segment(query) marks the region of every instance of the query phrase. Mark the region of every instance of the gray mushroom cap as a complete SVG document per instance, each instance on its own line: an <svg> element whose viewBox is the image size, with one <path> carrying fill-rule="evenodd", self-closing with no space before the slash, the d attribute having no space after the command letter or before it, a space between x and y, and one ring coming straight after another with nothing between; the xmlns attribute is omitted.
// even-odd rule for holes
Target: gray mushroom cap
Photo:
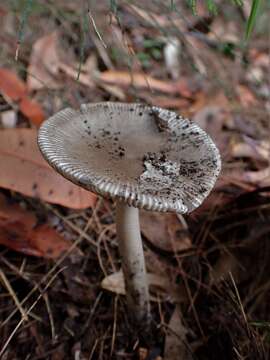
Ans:
<svg viewBox="0 0 270 360"><path fill-rule="evenodd" d="M114 198L125 202L132 206L154 211L163 211L183 213L190 212L199 206L207 196L213 187L220 171L221 165L219 151L211 139L200 127L190 120L181 117L175 113L158 107L151 107L146 105L106 102L93 104L82 105L80 110L66 109L61 111L44 122L39 130L38 141L41 152L51 166L68 179L84 188L108 198Z"/></svg>

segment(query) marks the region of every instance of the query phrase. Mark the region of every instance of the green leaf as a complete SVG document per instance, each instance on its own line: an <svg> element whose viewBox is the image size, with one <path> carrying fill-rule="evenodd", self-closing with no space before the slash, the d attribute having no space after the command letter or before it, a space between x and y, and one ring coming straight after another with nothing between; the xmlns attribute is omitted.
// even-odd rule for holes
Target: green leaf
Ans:
<svg viewBox="0 0 270 360"><path fill-rule="evenodd" d="M170 6L170 10L172 11L176 11L176 6L174 2L174 0L171 0Z"/></svg>
<svg viewBox="0 0 270 360"><path fill-rule="evenodd" d="M193 15L197 15L196 4L196 0L188 0L188 3L192 11Z"/></svg>
<svg viewBox="0 0 270 360"><path fill-rule="evenodd" d="M233 5L242 6L243 6L243 0L233 0L231 1L235 4Z"/></svg>
<svg viewBox="0 0 270 360"><path fill-rule="evenodd" d="M156 39L144 39L143 42L143 46L145 49L149 49L157 47L160 48L162 47L162 42L160 40Z"/></svg>
<svg viewBox="0 0 270 360"><path fill-rule="evenodd" d="M207 0L207 7L210 14L212 14L216 15L217 13L217 7L213 0Z"/></svg>
<svg viewBox="0 0 270 360"><path fill-rule="evenodd" d="M258 14L259 8L261 1L262 0L253 0L252 5L251 11L249 16L246 28L246 31L245 36L246 40L248 40L251 34L255 24L256 18Z"/></svg>

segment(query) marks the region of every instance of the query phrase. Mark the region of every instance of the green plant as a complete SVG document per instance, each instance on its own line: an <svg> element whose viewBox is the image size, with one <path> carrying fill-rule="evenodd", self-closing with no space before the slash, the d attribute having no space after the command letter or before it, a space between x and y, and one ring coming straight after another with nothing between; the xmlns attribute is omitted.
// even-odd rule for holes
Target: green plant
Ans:
<svg viewBox="0 0 270 360"><path fill-rule="evenodd" d="M245 39L248 40L254 28L256 20L262 0L253 0L251 10L247 21L245 35ZM208 10L211 14L217 14L218 10L214 0L205 0ZM188 3L194 15L196 15L196 10L197 0L188 0ZM231 0L234 5L239 6L243 6L243 0Z"/></svg>
<svg viewBox="0 0 270 360"><path fill-rule="evenodd" d="M261 0L253 0L250 14L247 22L246 31L246 38L247 40L250 36L254 27L255 23L259 11L260 3L261 5Z"/></svg>

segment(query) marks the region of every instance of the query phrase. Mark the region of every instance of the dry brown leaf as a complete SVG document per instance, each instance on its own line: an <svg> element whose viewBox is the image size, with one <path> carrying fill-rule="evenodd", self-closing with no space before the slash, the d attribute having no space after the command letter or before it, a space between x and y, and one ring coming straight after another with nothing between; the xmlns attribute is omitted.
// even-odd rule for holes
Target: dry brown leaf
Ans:
<svg viewBox="0 0 270 360"><path fill-rule="evenodd" d="M174 14L172 14L172 17L164 16L157 14L153 12L149 9L145 10L141 7L139 7L133 4L130 4L126 5L127 10L130 10L133 14L138 16L142 18L147 23L155 28L157 27L157 26L162 28L167 26L171 26L173 20L173 22L174 26L182 30L182 31L186 30L186 22L178 16L173 17Z"/></svg>
<svg viewBox="0 0 270 360"><path fill-rule="evenodd" d="M124 278L122 270L121 270L117 272L109 275L103 279L101 283L101 287L104 289L120 295L125 295L126 293L125 289ZM164 276L157 275L152 273L147 273L147 278L149 286L151 292L155 293L158 292L160 296L161 295L163 294L166 298L168 291L168 279ZM151 297L152 302L157 300L153 297Z"/></svg>
<svg viewBox="0 0 270 360"><path fill-rule="evenodd" d="M89 67L86 63L82 68L82 70L78 77L78 69L75 69L67 64L61 63L59 67L65 74L74 80L76 80L81 84L88 87L89 88L94 88L95 84L94 79L94 75L95 69L89 69ZM114 85L109 85L104 83L100 83L99 86L101 87L110 94L116 97L122 101L125 100L126 96L125 92L119 87L118 87Z"/></svg>
<svg viewBox="0 0 270 360"><path fill-rule="evenodd" d="M0 91L4 96L8 98L13 102L19 105L20 110L32 123L36 125L40 125L45 119L45 115L40 105L36 102L34 100L30 100L27 94L27 88L24 82L15 74L11 71L7 69L0 69Z"/></svg>
<svg viewBox="0 0 270 360"><path fill-rule="evenodd" d="M56 31L38 39L33 46L28 69L27 85L29 90L37 90L42 88L47 87L51 89L59 88L60 85L56 78L59 72L59 65L60 61L57 48L58 46L58 32Z"/></svg>
<svg viewBox="0 0 270 360"><path fill-rule="evenodd" d="M161 107L166 108L181 110L184 108L188 107L190 105L190 101L184 98L176 97L169 97L165 95L161 96L157 95L149 94L149 92L143 91L140 92L140 97L144 99L147 103L153 106L157 106Z"/></svg>
<svg viewBox="0 0 270 360"><path fill-rule="evenodd" d="M27 90L26 86L22 80L14 73L8 69L0 68L0 92L11 100L17 102L15 101L20 101L21 99L27 95Z"/></svg>
<svg viewBox="0 0 270 360"><path fill-rule="evenodd" d="M257 185L264 186L269 186L270 184L270 167L268 167L266 168L261 170L255 171L246 171L243 175L243 179L248 182L253 183Z"/></svg>
<svg viewBox="0 0 270 360"><path fill-rule="evenodd" d="M243 85L238 85L237 88L238 95L241 103L243 107L247 107L253 106L257 104L257 100L254 95L249 88Z"/></svg>
<svg viewBox="0 0 270 360"><path fill-rule="evenodd" d="M253 139L249 139L245 136L247 142L243 143L237 143L231 144L231 152L232 156L237 157L246 157L257 160L264 160L269 161L270 159L270 142L264 140L255 142Z"/></svg>
<svg viewBox="0 0 270 360"><path fill-rule="evenodd" d="M193 117L198 112L206 107L211 106L213 106L218 107L224 111L224 110L228 110L230 109L230 105L228 100L224 94L223 92L218 92L217 94L213 94L209 95L210 94L201 91L196 94L196 98L194 103L192 104L188 110L184 115L188 117Z"/></svg>
<svg viewBox="0 0 270 360"><path fill-rule="evenodd" d="M213 134L217 134L216 133L221 131L225 117L224 110L218 106L210 105L211 106L206 106L201 109L197 112L193 118L193 122L194 121L203 129L208 133L213 136Z"/></svg>
<svg viewBox="0 0 270 360"><path fill-rule="evenodd" d="M75 69L67 64L61 63L59 66L60 69L67 75L74 80L77 80L78 74L78 69ZM91 78L89 74L85 74L84 72L81 72L79 76L78 82L88 87L93 87L94 85L94 83Z"/></svg>
<svg viewBox="0 0 270 360"><path fill-rule="evenodd" d="M253 184L257 186L269 186L270 182L270 161L269 163L270 155L270 144L268 140L255 140L247 136L244 136L245 143L240 143L232 144L231 148L231 152L232 156L237 157L245 157L249 158L253 160L258 160L266 162L266 164L264 168L254 171L245 171L241 172L238 176L242 181L247 182Z"/></svg>
<svg viewBox="0 0 270 360"><path fill-rule="evenodd" d="M36 197L48 202L58 204L75 209L80 209L89 207L94 205L96 197L95 195L75 185L64 178L52 169L42 157L37 145L37 131L34 129L10 129L0 131L0 160L1 164L0 171L0 186L6 188L17 191L29 196Z"/></svg>
<svg viewBox="0 0 270 360"><path fill-rule="evenodd" d="M165 277L167 278L167 284L165 288L166 290L166 300L172 301L175 303L187 303L189 300L188 294L185 286L183 282L179 283L178 278L178 273L175 267L171 264L163 259L157 255L157 253L149 249L144 253L145 257L146 269L148 273L152 273L162 278Z"/></svg>
<svg viewBox="0 0 270 360"><path fill-rule="evenodd" d="M192 354L188 350L186 345L187 341L186 336L188 331L184 326L180 315L180 311L177 307L173 313L168 326L168 332L165 339L164 360L192 360Z"/></svg>
<svg viewBox="0 0 270 360"><path fill-rule="evenodd" d="M46 224L41 225L37 225L37 220L33 212L24 210L17 204L9 204L4 196L0 195L0 244L28 255L54 259L58 257L70 248L71 244L68 240L64 239L60 234Z"/></svg>
<svg viewBox="0 0 270 360"><path fill-rule="evenodd" d="M24 97L20 103L20 111L34 124L38 126L45 120L45 115L42 109L38 103L26 97Z"/></svg>
<svg viewBox="0 0 270 360"><path fill-rule="evenodd" d="M97 76L97 81L101 81L110 84L127 87L132 86L136 88L145 88L158 91L165 93L172 94L179 92L180 88L179 85L168 81L163 81L141 73L135 72L121 71L113 70L109 70L99 73Z"/></svg>
<svg viewBox="0 0 270 360"><path fill-rule="evenodd" d="M0 217L1 221L6 221L6 222L10 219L15 222L23 222L27 228L33 228L36 222L36 218L33 212L23 212L20 206L16 204L12 205L10 205L5 197L1 193L0 195Z"/></svg>
<svg viewBox="0 0 270 360"><path fill-rule="evenodd" d="M213 105L207 105L201 109L197 112L193 118L193 122L194 121L211 136L221 152L224 154L228 146L229 141L230 137L226 132L222 131L222 127L227 123L225 122L229 119L228 114L222 107Z"/></svg>
<svg viewBox="0 0 270 360"><path fill-rule="evenodd" d="M141 211L140 214L140 218L141 230L145 237L155 246L163 250L176 252L188 249L192 246L191 240L188 233L187 229L184 228L175 214L161 214L153 212Z"/></svg>

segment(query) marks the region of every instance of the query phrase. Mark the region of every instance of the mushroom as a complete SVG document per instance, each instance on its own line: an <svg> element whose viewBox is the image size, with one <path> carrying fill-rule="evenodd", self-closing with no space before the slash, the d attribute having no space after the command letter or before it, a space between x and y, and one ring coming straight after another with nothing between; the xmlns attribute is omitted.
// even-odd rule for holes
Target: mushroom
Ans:
<svg viewBox="0 0 270 360"><path fill-rule="evenodd" d="M153 107L141 104L131 104L108 102L82 105L80 110L64 109L44 122L39 131L38 142L41 152L50 165L65 177L81 187L105 197L116 200L116 225L118 241L126 287L127 303L130 315L136 325L143 326L149 322L150 314L149 292L146 275L144 255L139 223L139 208L162 212L175 212L183 214L190 212L199 206L207 196L213 187L220 171L221 163L219 152L210 137L195 123L172 112L158 107Z"/></svg>

